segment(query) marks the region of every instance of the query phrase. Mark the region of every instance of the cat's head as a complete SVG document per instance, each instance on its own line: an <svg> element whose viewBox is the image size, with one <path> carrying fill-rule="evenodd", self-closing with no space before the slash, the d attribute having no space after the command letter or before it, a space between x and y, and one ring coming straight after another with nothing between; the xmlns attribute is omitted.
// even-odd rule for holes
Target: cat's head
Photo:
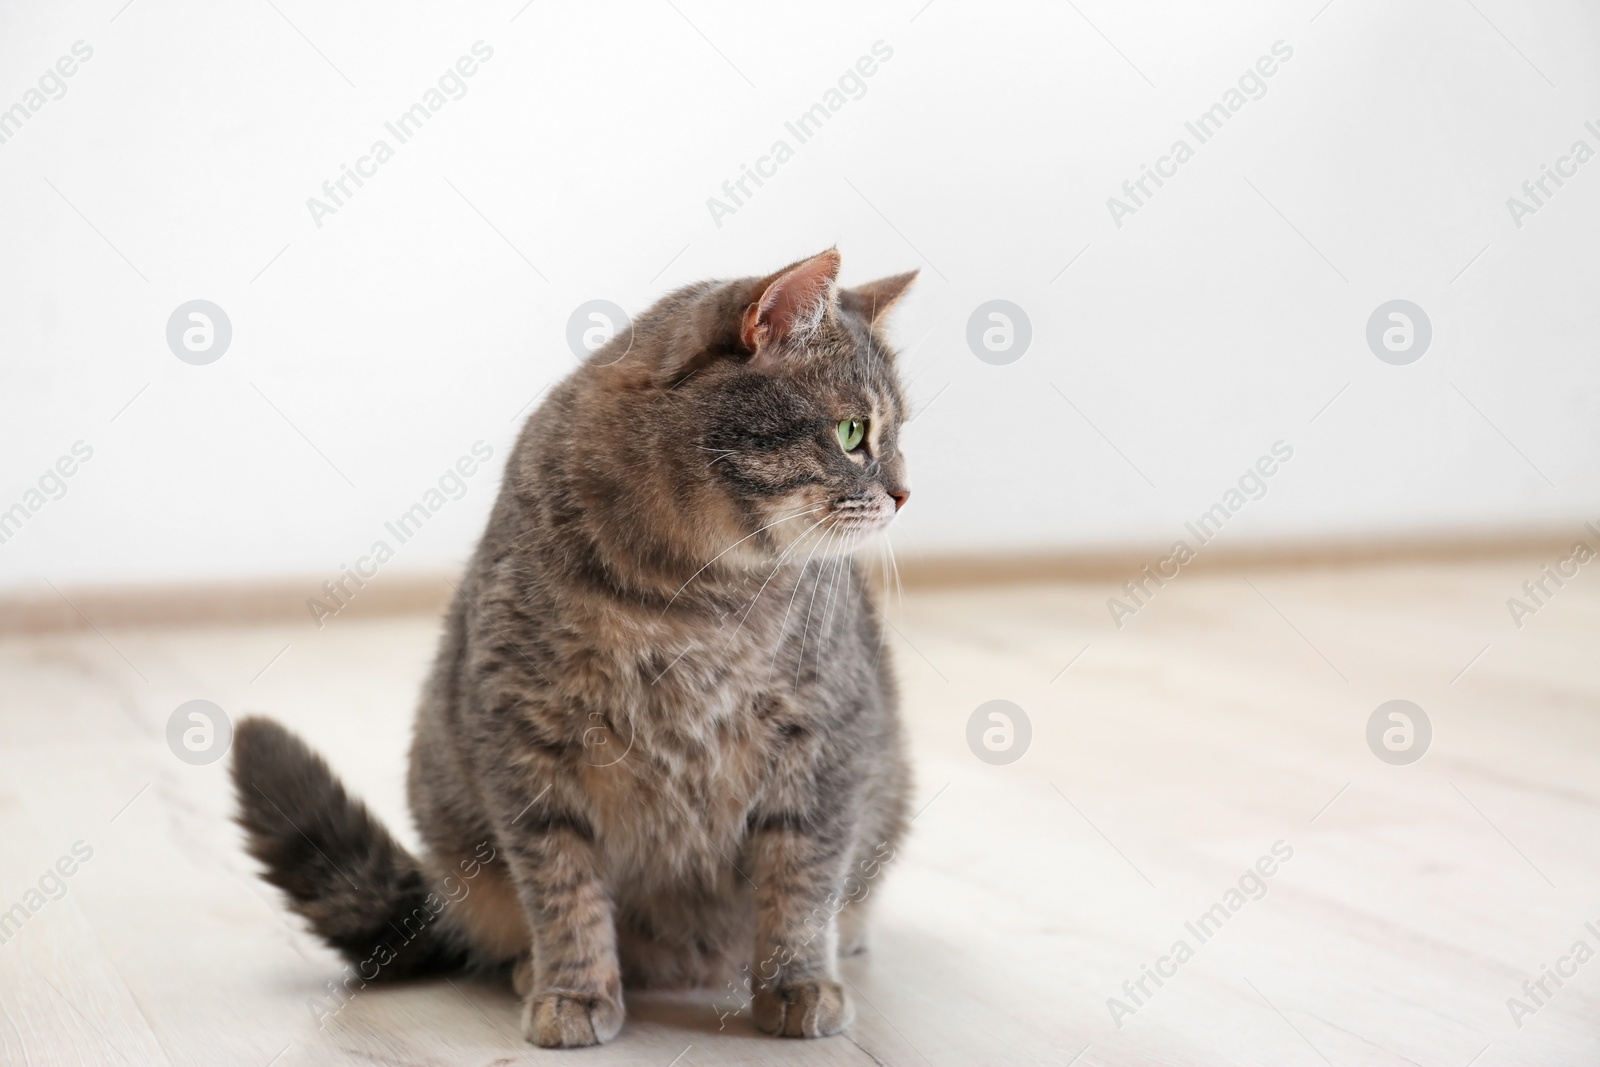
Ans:
<svg viewBox="0 0 1600 1067"><path fill-rule="evenodd" d="M701 561L723 551L731 563L831 555L853 550L887 528L910 494L900 435L908 411L893 352L879 332L886 314L915 279L915 271L851 288L839 288L840 255L831 249L764 277L691 286L664 299L638 320L626 355L614 345L599 350L589 364L611 398L625 398L612 412L637 428L633 458L665 481L640 502L659 517L670 511L676 542Z"/></svg>

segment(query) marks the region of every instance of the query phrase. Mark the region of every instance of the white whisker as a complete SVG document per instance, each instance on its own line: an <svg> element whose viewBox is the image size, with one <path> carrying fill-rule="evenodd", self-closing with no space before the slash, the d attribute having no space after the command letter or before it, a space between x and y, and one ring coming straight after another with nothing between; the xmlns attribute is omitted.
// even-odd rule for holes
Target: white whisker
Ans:
<svg viewBox="0 0 1600 1067"><path fill-rule="evenodd" d="M765 530L796 517L814 513L825 505L818 505L780 518L744 536L725 548L694 573L671 597L662 612L662 617L680 594L703 572L729 551Z"/></svg>
<svg viewBox="0 0 1600 1067"><path fill-rule="evenodd" d="M847 553L841 553L833 559L833 573L829 581L829 589L824 601L824 613L819 621L818 632L818 639L814 656L819 668L824 648L824 643L837 601L841 579L849 586L849 575L853 574L854 561L852 556Z"/></svg>
<svg viewBox="0 0 1600 1067"><path fill-rule="evenodd" d="M716 463L729 457L738 454L738 450L724 449L713 449L702 446L696 446L699 450L718 453L715 459L706 464L706 469L708 469Z"/></svg>
<svg viewBox="0 0 1600 1067"><path fill-rule="evenodd" d="M804 576L809 565L818 548L832 535L833 531L829 530L816 540L800 568L800 578L797 582L779 629L769 670L769 679L783 647L783 639L792 610L798 594L804 583Z"/></svg>
<svg viewBox="0 0 1600 1067"><path fill-rule="evenodd" d="M817 595L822 583L822 577L820 573L813 584L813 591L808 606L805 625L802 632L801 642L797 659L797 666L794 687L797 691L799 678L803 665L804 652L809 636L809 626ZM829 531L829 543L838 536L837 531ZM828 564L824 563L820 568L825 569Z"/></svg>
<svg viewBox="0 0 1600 1067"><path fill-rule="evenodd" d="M773 578L783 566L789 553L807 534L816 529L828 520L829 516L825 514L823 518L818 520L790 542L780 555L772 570L759 588L734 631L729 637L729 647L753 611L757 601Z"/></svg>
<svg viewBox="0 0 1600 1067"><path fill-rule="evenodd" d="M895 556L889 534L886 529L883 542L892 566L897 596L897 602L900 620L903 626L905 618L904 591L897 560Z"/></svg>

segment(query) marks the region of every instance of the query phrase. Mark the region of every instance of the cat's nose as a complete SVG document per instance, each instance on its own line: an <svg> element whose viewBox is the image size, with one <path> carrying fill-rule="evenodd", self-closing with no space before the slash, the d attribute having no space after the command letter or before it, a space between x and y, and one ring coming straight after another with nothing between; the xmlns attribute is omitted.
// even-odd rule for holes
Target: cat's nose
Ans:
<svg viewBox="0 0 1600 1067"><path fill-rule="evenodd" d="M895 508L897 512L905 505L909 498L910 494L909 489L899 489L897 490L888 490L888 494L891 496L895 503Z"/></svg>

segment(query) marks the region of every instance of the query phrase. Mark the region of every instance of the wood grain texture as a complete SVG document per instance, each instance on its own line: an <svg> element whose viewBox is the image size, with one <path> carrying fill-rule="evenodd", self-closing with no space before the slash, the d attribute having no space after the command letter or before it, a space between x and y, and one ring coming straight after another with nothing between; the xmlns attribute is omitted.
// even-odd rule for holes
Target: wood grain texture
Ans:
<svg viewBox="0 0 1600 1067"><path fill-rule="evenodd" d="M412 706L438 630L433 617L407 616L184 629L103 628L0 640L0 911L22 902L77 840L94 852L0 947L0 1062L24 1064L646 1064L1258 1064L1591 1065L1600 1061L1600 959L1586 963L1517 1027L1506 1002L1581 939L1600 950L1600 830L1600 584L1585 572L1516 629L1504 603L1547 559L1537 556L1489 562L1181 574L1119 631L1105 608L1119 581L917 590L888 608L916 758L918 815L907 847L875 893L871 952L844 964L858 1017L848 1036L807 1043L766 1038L722 991L630 996L622 1035L601 1050L542 1052L521 1041L511 990L469 978L360 990L321 1028L311 1008L341 964L294 923L239 850L222 763L191 767L167 749L166 720L181 701L206 697L233 713L268 712L304 734L409 843L402 782ZM1424 707L1435 731L1428 755L1408 767L1380 763L1363 738L1373 708L1397 697ZM1021 705L1033 726L1028 753L1007 767L984 764L966 746L968 716L996 697ZM1204 945L1186 930L1280 840L1294 852ZM1183 937L1195 952L1118 1027L1106 1004Z"/></svg>

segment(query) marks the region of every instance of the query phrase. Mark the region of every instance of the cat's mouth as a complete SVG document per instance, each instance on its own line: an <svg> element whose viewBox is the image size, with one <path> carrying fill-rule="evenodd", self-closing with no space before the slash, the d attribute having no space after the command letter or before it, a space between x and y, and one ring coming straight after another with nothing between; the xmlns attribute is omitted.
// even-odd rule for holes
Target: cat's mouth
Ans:
<svg viewBox="0 0 1600 1067"><path fill-rule="evenodd" d="M892 523L899 509L895 498L885 493L794 501L802 507L763 528L776 531L773 538L783 545L778 560L804 561L813 558L830 558L853 553L884 532Z"/></svg>
<svg viewBox="0 0 1600 1067"><path fill-rule="evenodd" d="M875 499L849 498L833 502L830 509L830 528L841 536L847 544L857 544L886 529L893 521L897 512L894 500L886 494Z"/></svg>

